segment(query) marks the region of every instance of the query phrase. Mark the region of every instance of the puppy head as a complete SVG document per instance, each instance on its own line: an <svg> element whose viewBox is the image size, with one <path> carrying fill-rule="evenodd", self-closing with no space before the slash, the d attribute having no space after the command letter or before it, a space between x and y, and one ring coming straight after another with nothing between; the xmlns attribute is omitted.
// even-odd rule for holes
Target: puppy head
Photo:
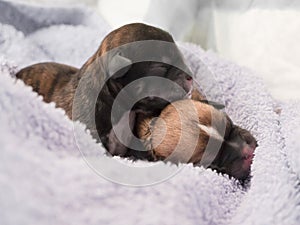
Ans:
<svg viewBox="0 0 300 225"><path fill-rule="evenodd" d="M257 147L257 143L256 139L252 136L250 132L237 126L232 124L230 120L230 122L227 129L228 131L225 137L221 148L218 155L213 162L210 167L219 171L227 174L236 178L240 180L244 180L248 178L250 173L251 166L254 155L255 148Z"/></svg>
<svg viewBox="0 0 300 225"><path fill-rule="evenodd" d="M246 179L249 175L254 152L257 144L255 139L248 131L234 125L228 116L224 113L207 104L191 100L182 100L174 103L174 106L168 105L161 113L157 120L145 119L138 121L137 134L144 142L148 149L153 151L154 156L158 159L168 160L174 162L191 162L195 164L202 165L206 162L210 162L209 164L211 168L241 180ZM198 114L196 120L192 112L194 106Z"/></svg>
<svg viewBox="0 0 300 225"><path fill-rule="evenodd" d="M109 33L103 40L97 52L99 54L97 55L102 55L107 52L119 46L121 46L129 43L148 40L156 40L174 43L173 37L167 32L161 29L146 24L140 23L130 23L132 24L127 24L116 29Z"/></svg>
<svg viewBox="0 0 300 225"><path fill-rule="evenodd" d="M105 37L98 51L98 56L107 56L107 60L104 60L103 67L110 78L108 84L108 88L112 96L116 96L123 87L135 81L135 87L127 92L126 95L135 99L137 98L141 100L136 104L135 109L139 109L142 111L151 111L153 107L162 109L161 106L165 107L167 103L186 98L191 91L193 84L191 74L183 59L183 57L170 34L158 28L140 23L133 23L121 27L113 31ZM174 84L171 89L161 82L152 83L140 78L155 77L166 78ZM145 93L149 93L146 98L138 98Z"/></svg>

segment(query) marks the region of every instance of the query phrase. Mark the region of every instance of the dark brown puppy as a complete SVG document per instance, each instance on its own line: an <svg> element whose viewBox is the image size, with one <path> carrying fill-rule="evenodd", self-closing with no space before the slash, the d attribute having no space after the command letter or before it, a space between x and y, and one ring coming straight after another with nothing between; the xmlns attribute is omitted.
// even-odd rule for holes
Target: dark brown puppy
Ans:
<svg viewBox="0 0 300 225"><path fill-rule="evenodd" d="M144 43L140 41L154 40L166 43L174 43L172 36L168 33L158 28L138 23L123 26L113 31L105 37L96 53L79 69L60 64L52 63L47 63L37 64L26 68L17 73L17 78L21 79L27 84L32 86L34 90L44 97L44 101L49 102L55 102L57 107L63 108L71 119L80 121L86 124L91 133L96 139L100 139L109 152L114 155L121 155L134 154L135 150L128 153L128 148L119 141L112 129L112 125L118 125L118 129L124 129L123 133L126 144L131 143L132 135L125 128L123 117L127 116L126 112L130 111L130 127L133 128L135 123L136 114L144 114L148 116L157 116L160 112L168 103L168 101L155 97L146 97L139 101L131 108L126 107L126 99L135 98L142 94L146 90L153 88L145 83L140 83L140 88L136 88L134 92L126 92L124 101L119 103L117 115L112 117L111 109L114 101L121 89L130 83L140 78L153 76L166 78L177 84L184 90L184 94L181 92L164 88L158 88L163 96L167 96L173 101L185 98L192 88L192 78L187 74L187 70L180 52L175 44L163 50L161 44L155 44L149 48L150 54L158 55L164 62L159 60L134 62L134 59L149 53L142 51ZM130 43L137 43L136 48L112 50ZM119 65L126 65L121 69L117 71L114 67ZM185 69L182 70L172 65L173 63ZM80 81L82 83L78 91L77 89Z"/></svg>
<svg viewBox="0 0 300 225"><path fill-rule="evenodd" d="M201 165L205 165L241 180L245 180L249 175L254 152L257 144L255 138L247 131L233 124L229 117L224 113L207 104L192 100L181 100L173 103L173 105L169 105L163 110L158 118L152 118L140 116L136 127L138 136L142 139L147 149L152 152L154 159L166 160L174 162L189 162Z"/></svg>

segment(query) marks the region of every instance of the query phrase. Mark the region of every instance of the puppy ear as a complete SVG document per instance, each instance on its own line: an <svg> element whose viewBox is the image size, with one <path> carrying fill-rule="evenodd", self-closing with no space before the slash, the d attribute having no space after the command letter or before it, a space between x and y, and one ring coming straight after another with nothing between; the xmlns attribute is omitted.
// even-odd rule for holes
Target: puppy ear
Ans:
<svg viewBox="0 0 300 225"><path fill-rule="evenodd" d="M119 78L123 76L130 68L130 65L132 65L132 61L130 59L123 56L122 56L120 52L118 52L118 53L114 55L108 63L108 67L107 71L109 76L110 77L114 75L114 78ZM116 72L120 71L121 70L120 74Z"/></svg>

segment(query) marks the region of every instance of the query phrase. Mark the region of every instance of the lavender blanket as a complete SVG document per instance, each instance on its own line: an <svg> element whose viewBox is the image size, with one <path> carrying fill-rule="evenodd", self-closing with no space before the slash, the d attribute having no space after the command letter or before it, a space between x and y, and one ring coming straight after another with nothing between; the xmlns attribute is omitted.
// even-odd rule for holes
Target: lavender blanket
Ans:
<svg viewBox="0 0 300 225"><path fill-rule="evenodd" d="M300 102L279 103L271 97L261 80L256 77L255 72L222 59L212 52L206 52L197 46L185 43L178 43L187 61L196 76L196 81L201 84L207 95L214 100L225 102L226 111L235 123L251 131L259 142L252 167L252 178L248 187L243 187L235 180L218 174L213 171L190 165L173 165L156 162L164 171L181 169L165 181L157 184L140 187L131 187L117 184L105 179L91 168L78 150L78 145L88 150L91 159L101 157L104 166L113 160L134 166L146 166L147 162L131 162L117 157L113 159L105 155L103 147L92 139L82 124L70 121L61 109L56 109L53 104L45 104L40 97L20 81L16 81L13 76L19 68L36 62L53 61L79 66L96 50L102 39L110 30L109 26L99 17L85 8L44 8L36 6L21 5L0 0L0 74L1 78L0 95L0 224L123 224L296 224L300 222ZM112 171L122 176L122 171ZM78 134L74 136L74 128Z"/></svg>

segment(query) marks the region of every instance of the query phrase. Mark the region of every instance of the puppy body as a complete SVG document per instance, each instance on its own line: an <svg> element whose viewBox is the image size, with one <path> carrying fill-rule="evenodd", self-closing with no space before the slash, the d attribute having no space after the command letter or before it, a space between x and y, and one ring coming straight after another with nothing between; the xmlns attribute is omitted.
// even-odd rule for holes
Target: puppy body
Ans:
<svg viewBox="0 0 300 225"><path fill-rule="evenodd" d="M39 63L23 69L19 71L16 75L16 77L23 80L26 85L32 86L33 90L42 96L44 101L48 103L51 102L55 102L57 107L63 108L68 116L72 119L72 104L74 95L77 85L75 81L78 74L78 69L67 65L56 63Z"/></svg>
<svg viewBox="0 0 300 225"><path fill-rule="evenodd" d="M254 150L256 147L256 141L252 135L247 131L234 125L228 116L224 113L207 104L192 100L183 100L172 103L174 105L169 105L163 110L158 118L140 117L136 127L138 136L142 139L145 146L152 154L155 160L160 159L175 162L188 162L202 165L208 162L210 167L224 173L242 180L248 178L250 171L250 166L252 161ZM213 151L220 150L217 152Z"/></svg>
<svg viewBox="0 0 300 225"><path fill-rule="evenodd" d="M101 141L111 154L116 155L126 155L128 148L119 142L112 128L113 125L118 125L127 111L131 111L130 127L134 128L136 113L143 114L150 116L157 116L160 112L168 103L168 102L159 98L145 98L136 103L132 109L129 109L120 104L120 112L111 124L111 112L113 103L116 97L123 88L130 83L143 77L153 76L166 78L176 83L187 93L191 91L192 85L192 79L188 74L177 68L166 63L151 61L133 63L130 59L142 54L146 54L135 49L128 55L118 50L113 57L105 61L102 61L103 56L112 50L130 43L144 44L140 41L154 40L169 43L175 43L170 34L158 28L139 23L134 23L119 28L113 31L104 38L99 48L91 58L79 69L65 65L54 63L43 63L34 65L21 70L16 75L17 78L21 79L28 85L32 86L35 91L44 97L44 101L49 102L55 102L57 107L63 108L71 119L80 121L86 124L93 137ZM161 57L169 58L168 62L172 63L172 59L176 58L176 63L185 66L180 52L175 44ZM139 91L135 91L132 93L125 93L128 98L134 96L138 96L146 89L152 89L148 85L141 82ZM161 89L171 97L172 101L178 100L184 98L185 96L174 91ZM125 68L119 71L110 71L111 66L111 62L119 62L126 65ZM129 143L132 137L128 129L121 132L128 134L125 138ZM81 80L84 85L76 92ZM81 104L72 105L76 94L77 103ZM96 98L96 102L91 101L91 98ZM152 51L160 50L153 47ZM72 115L75 109L76 115ZM122 123L119 127L122 129Z"/></svg>

